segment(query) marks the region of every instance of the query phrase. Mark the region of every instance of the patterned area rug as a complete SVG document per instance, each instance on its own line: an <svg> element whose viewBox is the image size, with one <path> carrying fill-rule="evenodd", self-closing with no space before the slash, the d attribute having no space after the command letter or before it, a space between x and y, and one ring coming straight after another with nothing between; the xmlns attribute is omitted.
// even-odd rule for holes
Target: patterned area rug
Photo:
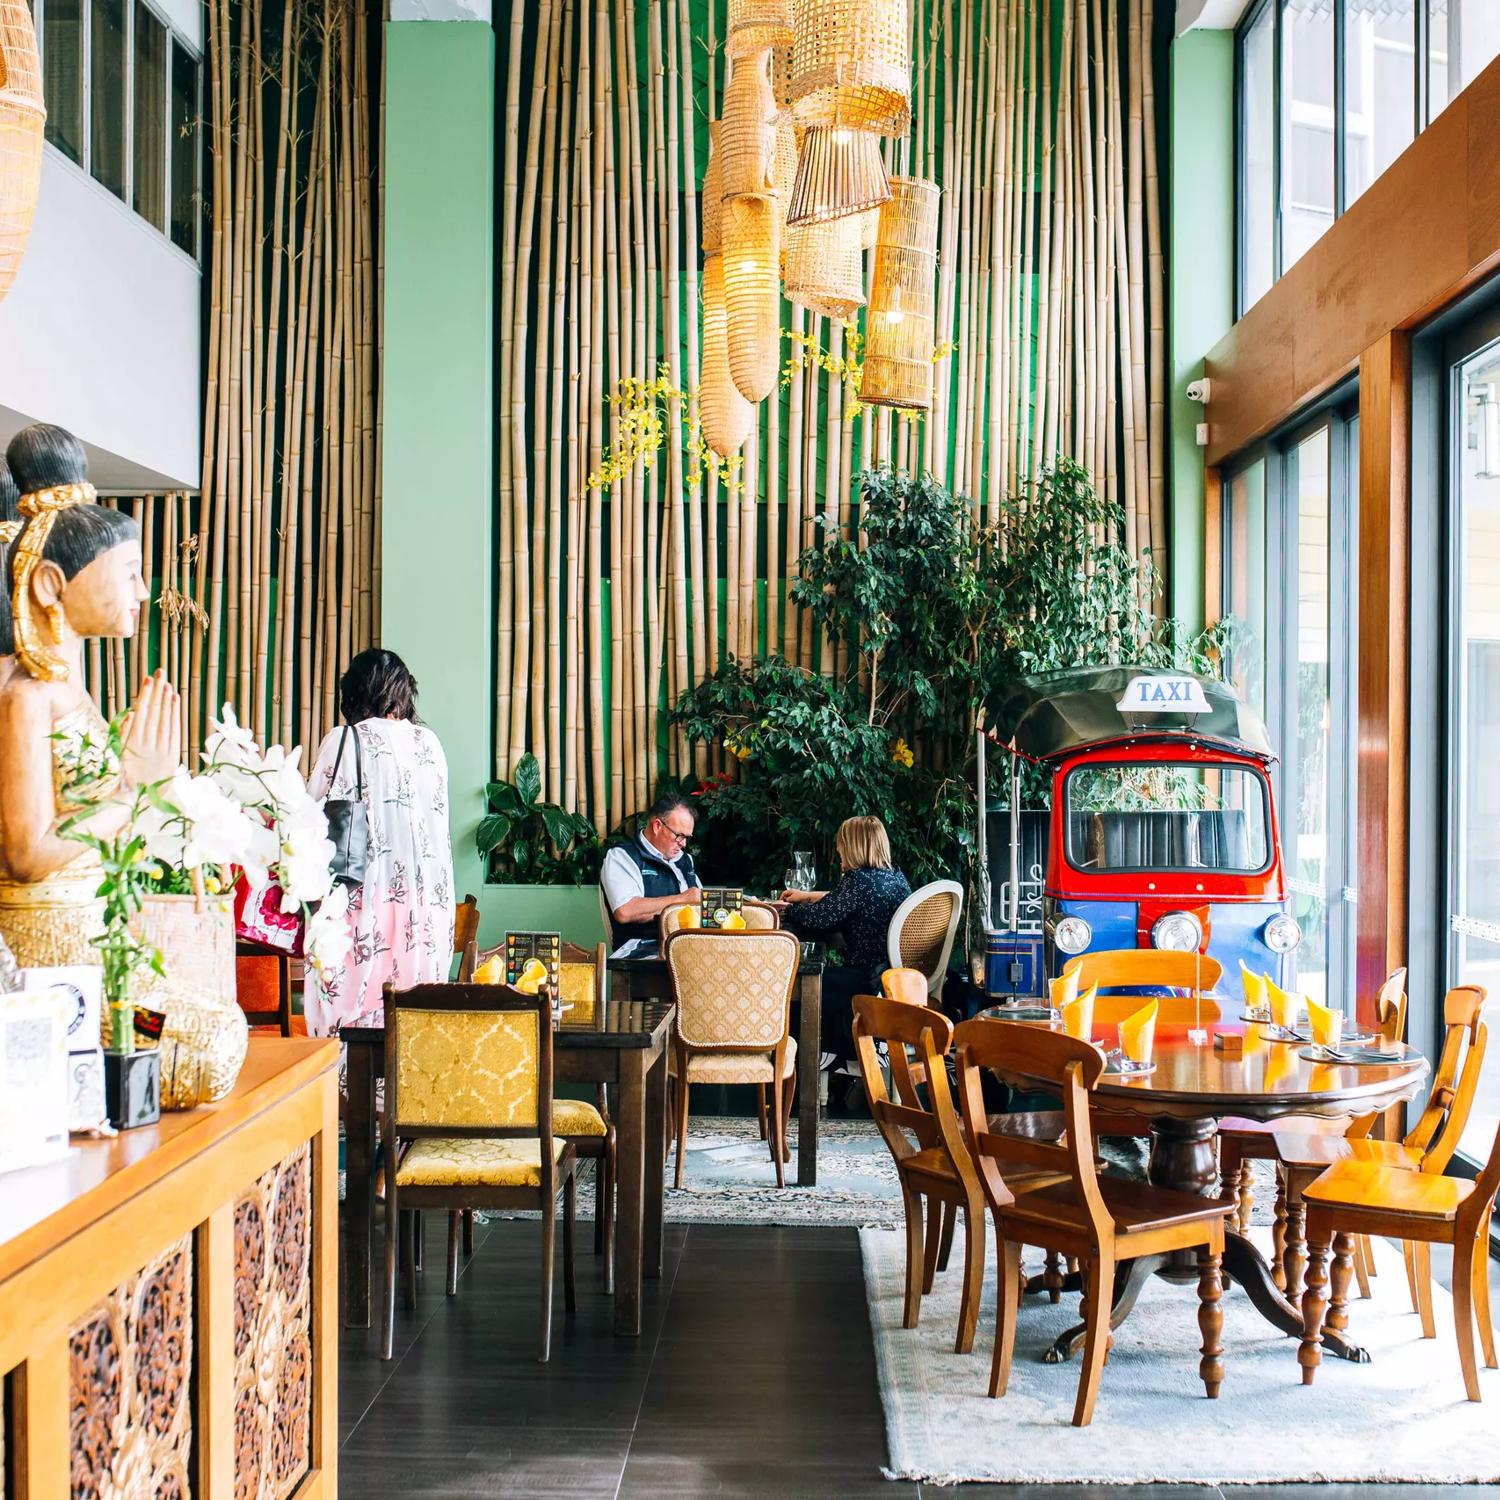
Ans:
<svg viewBox="0 0 1500 1500"><path fill-rule="evenodd" d="M890 1456L889 1477L942 1485L965 1482L1118 1483L1170 1483L1369 1482L1474 1483L1500 1479L1500 1372L1481 1370L1482 1405L1465 1401L1449 1295L1434 1287L1437 1339L1421 1340L1398 1251L1378 1242L1374 1298L1350 1305L1350 1331L1373 1355L1370 1365L1325 1358L1312 1387L1301 1386L1296 1343L1271 1329L1235 1288L1225 1290L1224 1389L1216 1401L1207 1401L1198 1377L1197 1290L1153 1280L1115 1339L1090 1428L1071 1427L1079 1364L1046 1365L1040 1355L1054 1337L1077 1320L1077 1299L1028 1298L1020 1317L1009 1393L995 1401L986 1396L994 1328L994 1246L988 1246L982 1315L973 1354L952 1353L959 1301L959 1254L923 1303L919 1328L902 1329L903 1236L869 1229L860 1236Z"/></svg>

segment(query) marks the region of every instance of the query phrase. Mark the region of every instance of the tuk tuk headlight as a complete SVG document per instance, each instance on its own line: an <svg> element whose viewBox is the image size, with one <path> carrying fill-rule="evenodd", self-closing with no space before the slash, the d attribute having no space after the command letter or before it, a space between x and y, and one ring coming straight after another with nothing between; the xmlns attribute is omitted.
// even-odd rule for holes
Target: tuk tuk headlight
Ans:
<svg viewBox="0 0 1500 1500"><path fill-rule="evenodd" d="M1203 936L1201 924L1193 914L1188 912L1172 912L1159 917L1151 928L1151 938L1154 947L1159 950L1177 952L1197 952L1201 945Z"/></svg>
<svg viewBox="0 0 1500 1500"><path fill-rule="evenodd" d="M1289 953L1298 947L1302 938L1302 933L1298 922L1288 914L1280 913L1271 918L1265 925L1262 934L1263 940L1271 951L1278 954Z"/></svg>
<svg viewBox="0 0 1500 1500"><path fill-rule="evenodd" d="M1089 946L1092 936L1091 927L1085 919L1070 915L1062 918L1056 923L1053 932L1053 940L1058 950L1070 956L1083 953Z"/></svg>

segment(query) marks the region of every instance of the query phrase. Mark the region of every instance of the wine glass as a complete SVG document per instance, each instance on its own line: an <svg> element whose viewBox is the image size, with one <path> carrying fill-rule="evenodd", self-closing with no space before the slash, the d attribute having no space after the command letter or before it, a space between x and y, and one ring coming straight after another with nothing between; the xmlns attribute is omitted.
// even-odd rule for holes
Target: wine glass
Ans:
<svg viewBox="0 0 1500 1500"><path fill-rule="evenodd" d="M783 896L786 891L799 889L798 882L798 872L792 868L787 868L784 873Z"/></svg>
<svg viewBox="0 0 1500 1500"><path fill-rule="evenodd" d="M797 879L797 888L803 891L812 891L815 887L815 870L812 851L795 851L794 856L795 872Z"/></svg>

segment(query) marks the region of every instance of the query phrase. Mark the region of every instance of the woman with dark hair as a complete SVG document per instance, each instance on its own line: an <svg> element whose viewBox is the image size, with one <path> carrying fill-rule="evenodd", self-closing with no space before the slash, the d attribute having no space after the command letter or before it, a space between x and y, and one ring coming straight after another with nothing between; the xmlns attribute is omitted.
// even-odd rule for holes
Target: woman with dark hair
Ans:
<svg viewBox="0 0 1500 1500"><path fill-rule="evenodd" d="M383 1025L383 989L387 982L402 987L447 980L452 957L454 908L446 759L435 735L416 718L417 683L397 654L377 647L354 657L340 683L340 703L344 726L329 733L320 749L308 784L315 798L363 801L369 820L369 857L363 882L349 897L354 944L343 966L310 978L306 1001L309 1032L327 1036L341 1027Z"/></svg>

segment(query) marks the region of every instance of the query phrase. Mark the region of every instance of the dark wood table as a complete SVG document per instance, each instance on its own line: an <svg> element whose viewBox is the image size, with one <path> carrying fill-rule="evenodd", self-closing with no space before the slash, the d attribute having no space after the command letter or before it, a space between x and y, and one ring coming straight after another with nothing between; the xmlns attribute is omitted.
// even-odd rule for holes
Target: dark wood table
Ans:
<svg viewBox="0 0 1500 1500"><path fill-rule="evenodd" d="M1158 1029L1153 1073L1133 1078L1103 1076L1095 1089L1101 1109L1143 1116L1150 1124L1149 1180L1162 1186L1211 1198L1219 1195L1216 1143L1218 1120L1229 1115L1266 1121L1291 1116L1353 1119L1411 1099L1429 1070L1427 1059L1407 1047L1392 1065L1333 1065L1302 1059L1301 1044L1271 1042L1260 1026L1219 1026L1218 1030L1245 1033L1245 1055L1230 1060L1214 1050L1211 1039L1200 1044L1189 1040L1183 1028ZM1248 1238L1229 1228L1223 1262L1224 1274L1242 1287L1262 1316L1283 1332L1300 1338L1304 1326L1300 1309L1276 1286L1267 1260ZM1116 1281L1112 1327L1118 1327L1130 1311L1152 1273L1169 1280L1197 1282L1197 1269L1167 1257L1142 1257L1122 1265ZM1340 1332L1324 1329L1325 1350L1352 1361L1368 1362L1369 1354ZM1049 1362L1062 1361L1082 1346L1081 1327L1060 1335L1047 1355ZM1033 1090L1043 1085L1025 1075L1001 1073L1006 1081ZM1107 1048L1114 1044L1116 1027L1099 1029L1093 1040Z"/></svg>
<svg viewBox="0 0 1500 1500"><path fill-rule="evenodd" d="M803 943L799 968L798 995L800 1011L797 1044L799 1126L797 1153L797 1185L816 1186L819 1113L819 1064L821 1041L822 979L827 960L821 944ZM666 962L653 943L646 952L621 958L612 957L607 960L612 1000L670 998L671 988Z"/></svg>
<svg viewBox="0 0 1500 1500"><path fill-rule="evenodd" d="M603 1083L612 1086L617 1144L614 1322L617 1335L640 1335L643 1277L661 1277L667 1113L667 1047L674 1007L670 1002L609 999L592 1025L559 1027L554 1040L554 1081ZM345 1124L344 1324L350 1327L370 1327L372 1306L372 1228L375 1198L373 1166L376 1138L376 1085L385 1072L385 1030L373 1028L347 1028L339 1038L348 1043Z"/></svg>

